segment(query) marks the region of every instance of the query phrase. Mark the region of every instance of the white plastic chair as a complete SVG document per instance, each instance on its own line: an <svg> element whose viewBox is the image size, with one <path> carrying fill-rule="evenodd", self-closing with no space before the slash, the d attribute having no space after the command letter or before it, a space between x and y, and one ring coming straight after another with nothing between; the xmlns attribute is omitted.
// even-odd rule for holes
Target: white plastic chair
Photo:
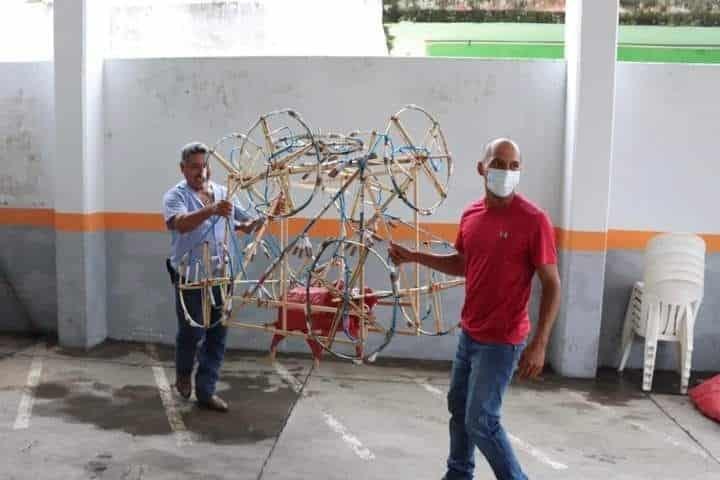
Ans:
<svg viewBox="0 0 720 480"><path fill-rule="evenodd" d="M622 336L622 355L618 370L623 371L630 354L635 334L645 337L643 377L643 391L651 390L658 341L677 342L679 347L679 371L681 379L681 394L687 393L691 369L694 325L703 296L706 246L704 240L696 235L672 233L659 235L651 239L646 248L643 281L635 283L631 294L625 317Z"/></svg>

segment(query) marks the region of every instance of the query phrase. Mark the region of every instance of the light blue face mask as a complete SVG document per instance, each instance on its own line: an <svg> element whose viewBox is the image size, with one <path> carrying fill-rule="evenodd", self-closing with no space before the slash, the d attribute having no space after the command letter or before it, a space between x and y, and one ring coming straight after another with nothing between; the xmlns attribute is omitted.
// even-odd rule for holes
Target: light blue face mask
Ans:
<svg viewBox="0 0 720 480"><path fill-rule="evenodd" d="M490 192L499 197L503 198L511 195L519 183L520 175L520 170L508 170L489 168L487 172L487 187Z"/></svg>

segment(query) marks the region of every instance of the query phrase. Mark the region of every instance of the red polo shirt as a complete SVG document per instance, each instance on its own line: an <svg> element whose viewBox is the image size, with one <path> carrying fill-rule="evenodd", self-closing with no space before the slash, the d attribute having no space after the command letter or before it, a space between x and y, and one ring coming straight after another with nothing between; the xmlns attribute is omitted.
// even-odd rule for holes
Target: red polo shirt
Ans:
<svg viewBox="0 0 720 480"><path fill-rule="evenodd" d="M524 341L530 330L528 310L532 278L537 267L547 264L555 264L557 260L554 230L548 215L520 194L515 194L510 204L504 207L488 208L484 199L472 203L463 213L455 246L457 250L465 255L466 296L462 311L462 328L476 341L487 343L519 344Z"/></svg>

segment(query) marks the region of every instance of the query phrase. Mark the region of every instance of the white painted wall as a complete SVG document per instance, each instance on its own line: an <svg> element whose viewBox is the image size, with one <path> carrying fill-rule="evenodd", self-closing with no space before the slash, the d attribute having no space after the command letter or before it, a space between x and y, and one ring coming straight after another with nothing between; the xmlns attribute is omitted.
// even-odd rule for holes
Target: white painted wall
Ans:
<svg viewBox="0 0 720 480"><path fill-rule="evenodd" d="M111 211L158 212L159 193L177 179L177 148L191 138L211 142L229 130L247 128L262 111L288 106L296 107L315 128L343 130L384 126L389 114L408 101L428 107L440 120L457 163L449 202L434 219L451 222L468 199L481 194L474 175L468 175L484 139L497 135L512 135L521 142L527 164L521 188L559 219L563 147L564 66L560 63L456 60L443 59L255 58L239 59L110 60L105 65L106 208ZM717 139L720 118L714 96L720 81L720 66L619 63L617 70L617 101L609 228L635 230L681 230L720 233L720 216L714 214L720 170ZM0 63L0 203L16 207L53 206L53 185L50 169L54 146L53 67L51 63Z"/></svg>
<svg viewBox="0 0 720 480"><path fill-rule="evenodd" d="M24 62L51 61L53 57L53 9L51 1L45 0L31 3L25 0L1 0L0 5L0 17L4 21L0 31L0 62Z"/></svg>
<svg viewBox="0 0 720 480"><path fill-rule="evenodd" d="M48 62L41 63L0 63L0 136L0 206L20 208L52 208L54 199L51 171L53 157L55 132L54 113L53 64Z"/></svg>
<svg viewBox="0 0 720 480"><path fill-rule="evenodd" d="M114 0L111 22L111 41L109 57L120 58L150 58L224 56L312 55L324 56L384 56L388 54L382 24L382 0L156 0L152 2L140 0Z"/></svg>
<svg viewBox="0 0 720 480"><path fill-rule="evenodd" d="M718 184L720 177L720 104L718 100L718 87L720 83L720 66L620 63L617 69L617 84L615 138L611 186L610 229L666 231L687 231L705 233L720 233L720 217L717 213L720 191Z"/></svg>
<svg viewBox="0 0 720 480"><path fill-rule="evenodd" d="M524 62L447 59L349 58L255 58L112 60L105 63L106 208L110 211L158 212L163 191L178 180L179 147L194 138L211 144L228 132L247 130L263 112L289 107L298 110L313 130L345 132L385 128L390 115L409 102L419 104L434 114L441 123L457 165L448 201L430 221L456 222L464 206L484 193L474 167L486 140L499 135L514 137L521 145L526 163L520 189L550 212L556 221L560 215L564 126L565 67L563 62Z"/></svg>

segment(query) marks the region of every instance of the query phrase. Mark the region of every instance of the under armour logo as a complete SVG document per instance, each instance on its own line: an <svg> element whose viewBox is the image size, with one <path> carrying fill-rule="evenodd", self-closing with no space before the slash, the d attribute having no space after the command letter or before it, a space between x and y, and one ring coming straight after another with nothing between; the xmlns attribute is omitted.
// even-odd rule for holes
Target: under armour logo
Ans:
<svg viewBox="0 0 720 480"><path fill-rule="evenodd" d="M499 232L499 238L503 239L507 239L509 236L509 232Z"/></svg>

